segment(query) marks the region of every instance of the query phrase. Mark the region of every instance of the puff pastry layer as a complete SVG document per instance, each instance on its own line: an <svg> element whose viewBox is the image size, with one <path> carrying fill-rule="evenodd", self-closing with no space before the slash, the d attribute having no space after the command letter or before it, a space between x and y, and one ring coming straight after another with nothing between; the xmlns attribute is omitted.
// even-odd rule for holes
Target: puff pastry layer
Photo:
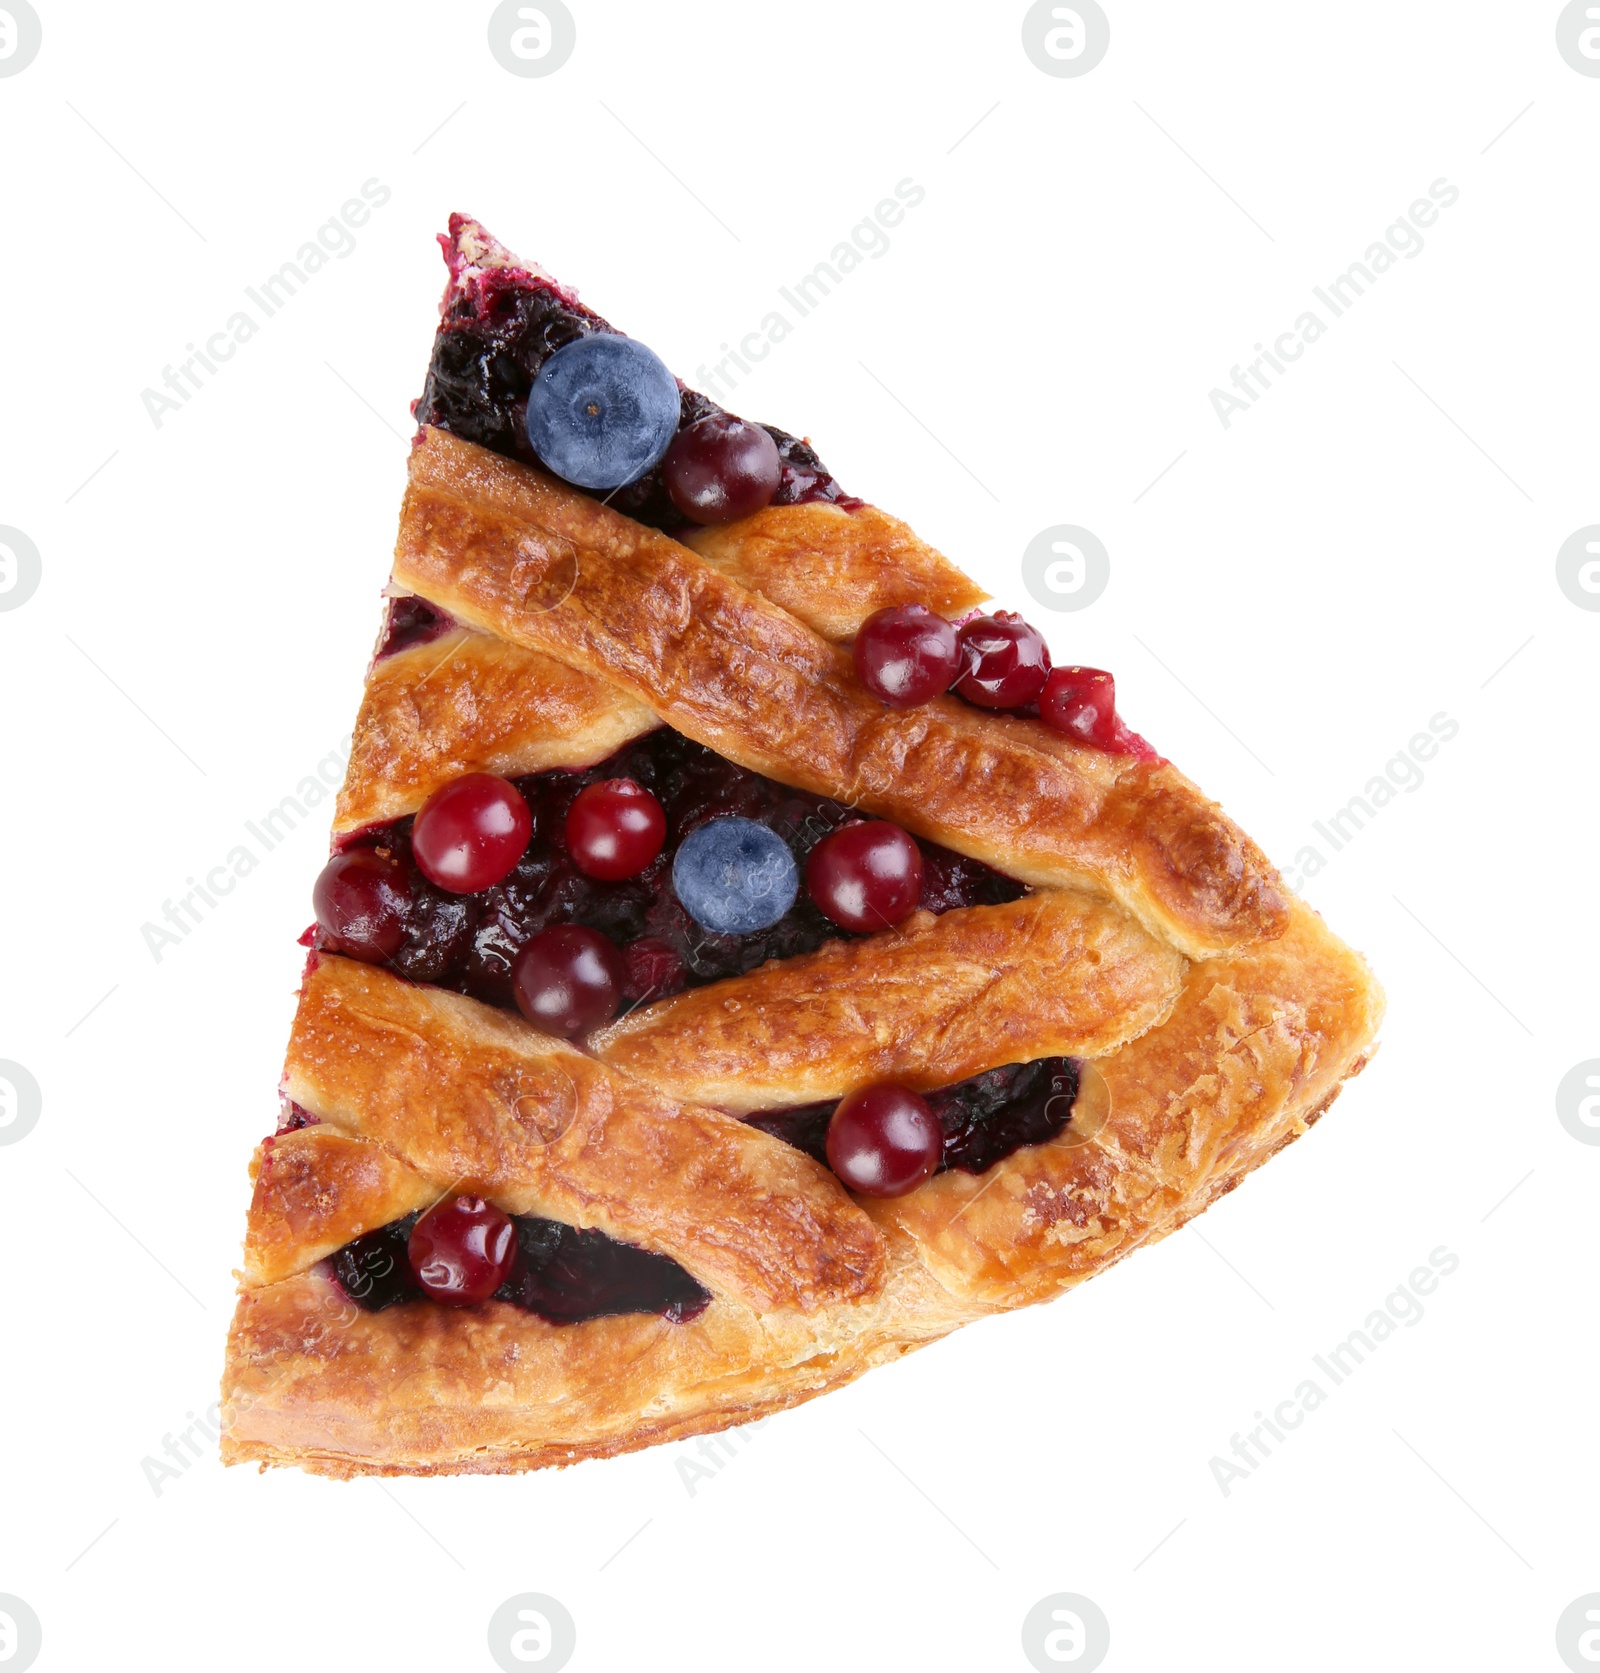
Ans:
<svg viewBox="0 0 1600 1673"><path fill-rule="evenodd" d="M884 1079L929 1091L1006 1064L1053 1056L1098 1056L1143 1032L1172 1007L1186 966L1182 956L1149 936L1114 906L1070 891L1047 891L1009 904L953 911L940 917L918 912L895 930L781 961L647 1006L591 1037L599 1058L687 1099L742 1113L835 1098Z"/></svg>

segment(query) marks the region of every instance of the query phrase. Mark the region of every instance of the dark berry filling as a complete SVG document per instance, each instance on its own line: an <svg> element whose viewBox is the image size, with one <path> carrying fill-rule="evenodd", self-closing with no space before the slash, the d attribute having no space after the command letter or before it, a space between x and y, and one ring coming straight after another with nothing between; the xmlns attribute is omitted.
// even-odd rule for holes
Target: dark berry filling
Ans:
<svg viewBox="0 0 1600 1673"><path fill-rule="evenodd" d="M695 1319L710 1302L712 1296L672 1259L616 1240L597 1230L584 1230L542 1218L513 1216L518 1248L509 1276L492 1297L533 1313L553 1323L572 1323L617 1314L654 1313L675 1323ZM426 1297L408 1259L408 1248L417 1213L358 1237L329 1258L328 1269L344 1294L364 1311L377 1312L395 1304Z"/></svg>
<svg viewBox="0 0 1600 1673"><path fill-rule="evenodd" d="M512 974L518 955L533 936L556 924L578 924L602 933L621 949L623 969L621 1009L755 969L767 961L806 953L849 933L822 913L803 891L778 921L750 934L718 934L700 927L680 903L672 883L672 856L685 836L713 819L732 815L765 825L788 844L802 873L812 847L857 816L838 802L789 788L739 766L664 726L630 743L616 755L583 771L549 771L515 781L533 816L533 837L521 859L500 882L474 895L451 894L431 884L412 860L410 819L362 833L345 851L375 847L391 854L410 880L404 941L387 966L411 980L442 985L504 1008L515 1006ZM568 813L581 790L618 777L629 779L656 798L666 818L666 844L640 873L619 881L597 879L578 867L568 846ZM921 906L933 912L1012 901L1026 893L1025 886L983 865L932 844L918 843L922 858ZM315 944L337 951L324 931Z"/></svg>
<svg viewBox="0 0 1600 1673"><path fill-rule="evenodd" d="M543 281L520 269L486 269L476 275L465 291L454 295L438 327L425 385L414 411L420 424L438 427L506 456L537 464L526 430L527 397L540 368L557 349L580 338L615 331L605 320ZM850 509L862 503L844 492L807 443L772 426L762 426L775 444L780 462L779 480L771 504L831 501ZM691 523L669 495L659 463L636 481L609 493L594 495L630 517L672 532ZM709 398L685 387L680 394L679 430L725 410Z"/></svg>
<svg viewBox="0 0 1600 1673"><path fill-rule="evenodd" d="M1079 1065L1073 1058L1049 1057L1022 1064L1005 1065L923 1096L943 1128L943 1156L937 1172L954 1168L978 1175L1022 1146L1041 1144L1058 1136L1068 1124L1079 1089ZM745 1117L747 1122L828 1164L826 1141L830 1121L839 1099L787 1109L761 1112Z"/></svg>
<svg viewBox="0 0 1600 1673"><path fill-rule="evenodd" d="M283 1099L276 1135L281 1135L319 1124L319 1119L291 1100Z"/></svg>
<svg viewBox="0 0 1600 1673"><path fill-rule="evenodd" d="M415 645L428 643L452 630L456 624L453 617L418 596L388 596L383 625L374 660L379 661Z"/></svg>
<svg viewBox="0 0 1600 1673"><path fill-rule="evenodd" d="M545 1219L517 1218L518 1258L510 1278L496 1296L557 1323L576 1323L588 1318L631 1313L655 1313L675 1323L698 1318L712 1297L684 1268L668 1257L612 1239L598 1230L583 1230Z"/></svg>

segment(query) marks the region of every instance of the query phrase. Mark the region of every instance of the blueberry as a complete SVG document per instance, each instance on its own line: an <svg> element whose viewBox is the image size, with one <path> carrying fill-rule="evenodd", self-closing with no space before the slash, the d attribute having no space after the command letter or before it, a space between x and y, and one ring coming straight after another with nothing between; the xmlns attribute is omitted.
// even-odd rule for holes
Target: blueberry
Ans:
<svg viewBox="0 0 1600 1673"><path fill-rule="evenodd" d="M680 902L694 920L712 933L744 935L766 929L784 917L796 899L799 881L797 867L788 845L771 829L746 818L722 817L697 828L680 844L673 863L673 885Z"/></svg>
<svg viewBox="0 0 1600 1673"><path fill-rule="evenodd" d="M635 481L658 462L675 436L680 418L680 397L675 378L659 358L643 344L621 335L595 334L568 343L545 361L533 385L527 402L526 429L533 450L551 471L579 487L610 490Z"/></svg>

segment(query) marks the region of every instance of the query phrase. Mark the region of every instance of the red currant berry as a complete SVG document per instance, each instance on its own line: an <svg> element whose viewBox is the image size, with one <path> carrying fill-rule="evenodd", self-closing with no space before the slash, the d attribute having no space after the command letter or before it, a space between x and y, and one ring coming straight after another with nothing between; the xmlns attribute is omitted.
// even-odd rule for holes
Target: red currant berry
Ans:
<svg viewBox="0 0 1600 1673"><path fill-rule="evenodd" d="M948 690L962 666L958 635L953 625L924 605L912 604L878 609L863 622L854 642L853 655L857 675L872 694L892 708L917 706Z"/></svg>
<svg viewBox="0 0 1600 1673"><path fill-rule="evenodd" d="M943 1151L943 1132L927 1100L897 1085L886 1083L856 1091L842 1100L832 1113L826 1137L826 1152L831 1169L849 1189L873 1197L895 1197L907 1193L937 1172Z"/></svg>
<svg viewBox="0 0 1600 1673"><path fill-rule="evenodd" d="M666 837L665 813L657 797L631 779L619 778L593 783L578 794L567 813L565 828L566 842L575 864L588 876L605 882L631 878L644 870L658 857Z"/></svg>
<svg viewBox="0 0 1600 1673"><path fill-rule="evenodd" d="M382 963L396 956L404 943L408 925L410 898L406 869L396 857L374 849L356 849L333 857L318 876L312 892L316 922L338 951L367 962Z"/></svg>
<svg viewBox="0 0 1600 1673"><path fill-rule="evenodd" d="M445 1200L424 1214L412 1228L408 1243L408 1259L414 1275L430 1299L458 1306L488 1300L509 1276L517 1251L516 1230L510 1218L478 1196L465 1195Z"/></svg>
<svg viewBox="0 0 1600 1673"><path fill-rule="evenodd" d="M513 964L512 985L517 1006L526 1019L545 1032L569 1038L585 1033L611 1018L617 1010L625 973L622 954L605 935L585 927L568 924L551 927L530 938Z"/></svg>
<svg viewBox="0 0 1600 1673"><path fill-rule="evenodd" d="M805 869L808 896L828 918L845 929L862 932L884 929L902 921L916 907L922 891L923 865L920 847L906 831L884 820L852 823L826 837L811 850Z"/></svg>
<svg viewBox="0 0 1600 1673"><path fill-rule="evenodd" d="M994 615L975 618L960 629L959 637L965 668L954 689L971 703L990 708L1009 709L1025 706L1039 696L1051 667L1049 652L1042 635L1015 613L1000 611Z"/></svg>
<svg viewBox="0 0 1600 1673"><path fill-rule="evenodd" d="M676 435L662 462L662 479L673 503L682 515L699 524L723 524L745 517L769 505L780 483L782 464L776 444L765 429L725 413L714 413L684 428Z"/></svg>
<svg viewBox="0 0 1600 1673"><path fill-rule="evenodd" d="M1124 729L1116 716L1114 678L1110 672L1079 666L1056 668L1051 673L1039 698L1040 718L1054 729L1078 741L1105 750L1118 749Z"/></svg>
<svg viewBox="0 0 1600 1673"><path fill-rule="evenodd" d="M519 862L533 833L532 816L521 793L506 779L476 772L456 779L433 792L416 815L412 832L412 853L423 874L439 888L458 894L474 894L502 880Z"/></svg>

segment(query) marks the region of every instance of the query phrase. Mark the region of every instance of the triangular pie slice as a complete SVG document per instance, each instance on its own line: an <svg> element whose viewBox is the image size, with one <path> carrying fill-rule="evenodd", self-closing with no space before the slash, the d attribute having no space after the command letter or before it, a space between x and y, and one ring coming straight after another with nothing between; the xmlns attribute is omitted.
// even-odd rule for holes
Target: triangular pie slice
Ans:
<svg viewBox="0 0 1600 1673"><path fill-rule="evenodd" d="M982 1316L1048 1299L1182 1225L1316 1120L1371 1051L1383 999L1364 963L1289 894L1253 843L1070 670L1026 691L1039 640L1014 617L982 616L983 592L895 518L843 492L807 441L738 420L667 378L666 458L620 488L574 486L590 467L540 438L563 368L621 361L641 379L636 428L662 422L646 356L540 269L520 262L470 220L452 216L442 317L422 398L382 632L358 717L286 1064L279 1131L260 1145L223 1388L224 1456L334 1475L511 1471L598 1457L741 1423L811 1398ZM912 605L936 673L957 623L956 673L917 700L859 652ZM749 456L729 480L761 503L726 522L701 518L692 442L710 434Z"/></svg>

